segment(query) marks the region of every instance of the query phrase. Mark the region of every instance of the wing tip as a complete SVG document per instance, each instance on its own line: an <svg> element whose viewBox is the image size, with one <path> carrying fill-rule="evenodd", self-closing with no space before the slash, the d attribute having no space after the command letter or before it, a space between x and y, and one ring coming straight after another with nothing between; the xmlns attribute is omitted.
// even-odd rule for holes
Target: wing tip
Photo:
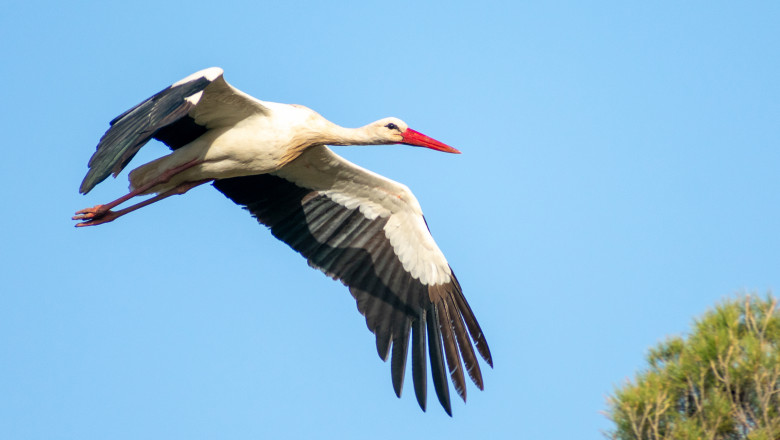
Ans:
<svg viewBox="0 0 780 440"><path fill-rule="evenodd" d="M475 341L477 346L478 351L487 364L492 368L494 368L493 362L492 355L488 346L487 342L482 334L480 334L480 338Z"/></svg>
<svg viewBox="0 0 780 440"><path fill-rule="evenodd" d="M94 169L90 169L85 177L82 182L79 188L79 193L85 195L95 187L99 183L103 180L108 177L107 175L101 179L96 178L96 174L91 171Z"/></svg>

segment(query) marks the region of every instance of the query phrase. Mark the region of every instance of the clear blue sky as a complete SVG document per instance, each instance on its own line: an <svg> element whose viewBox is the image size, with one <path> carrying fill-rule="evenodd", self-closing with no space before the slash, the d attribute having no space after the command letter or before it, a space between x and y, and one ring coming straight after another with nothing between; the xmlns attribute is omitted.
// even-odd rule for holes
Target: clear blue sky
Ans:
<svg viewBox="0 0 780 440"><path fill-rule="evenodd" d="M239 2L42 2L26 0L6 5L0 17L2 159L0 280L0 438L17 439L404 438L462 438L597 439L610 425L601 413L608 393L642 367L646 350L668 335L684 333L692 319L723 298L738 292L763 292L780 287L780 4L776 2L545 2ZM228 81L261 99L307 105L338 124L355 127L391 115L463 151L460 156L397 146L337 149L351 160L410 186L421 202L432 232L457 273L494 353L495 369L486 372L484 393L470 385L468 403L455 402L449 419L431 397L427 414L419 410L409 383L399 401L392 391L389 367L377 358L372 337L346 288L319 273L213 188L202 187L98 228L75 230L70 217L75 210L113 199L127 190L126 173L105 182L85 198L77 190L95 145L113 117L176 80L210 65L224 67ZM139 154L133 166L166 152L159 143Z"/></svg>

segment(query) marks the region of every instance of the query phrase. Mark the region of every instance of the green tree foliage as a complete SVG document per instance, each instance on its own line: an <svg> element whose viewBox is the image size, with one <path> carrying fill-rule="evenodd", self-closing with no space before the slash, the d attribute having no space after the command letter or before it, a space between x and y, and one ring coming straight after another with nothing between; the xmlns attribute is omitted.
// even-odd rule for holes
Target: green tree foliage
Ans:
<svg viewBox="0 0 780 440"><path fill-rule="evenodd" d="M765 300L749 296L725 302L695 321L691 334L686 338L674 337L651 349L647 357L648 368L614 392L608 399L607 416L614 422L615 428L606 435L613 439L691 439L727 439L780 440L780 314L777 309L777 300L769 296Z"/></svg>

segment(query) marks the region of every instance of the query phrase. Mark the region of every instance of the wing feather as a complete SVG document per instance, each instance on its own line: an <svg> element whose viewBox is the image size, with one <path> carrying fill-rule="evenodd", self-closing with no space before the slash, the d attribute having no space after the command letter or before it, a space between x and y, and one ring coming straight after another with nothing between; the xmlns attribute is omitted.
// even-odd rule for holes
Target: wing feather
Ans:
<svg viewBox="0 0 780 440"><path fill-rule="evenodd" d="M439 323L438 309L434 306L429 309L427 315L427 328L429 352L431 367L432 377L436 394L440 403L450 417L452 414L446 370L444 363L444 357L442 351L442 332L436 329L440 330Z"/></svg>
<svg viewBox="0 0 780 440"><path fill-rule="evenodd" d="M391 371L392 383L396 394L400 399L405 375L411 325L411 320L406 316L402 322L397 334L394 334L394 338L392 344Z"/></svg>
<svg viewBox="0 0 780 440"><path fill-rule="evenodd" d="M424 412L426 410L427 392L426 363L426 342L425 333L426 311L423 310L421 316L413 321L412 334L412 374L416 397L419 405Z"/></svg>
<svg viewBox="0 0 780 440"><path fill-rule="evenodd" d="M461 358L459 353L453 326L453 320L445 297L438 308L439 326L441 330L442 343L444 348L445 356L453 385L456 391L465 402L466 400L466 387ZM455 309L451 312L455 313Z"/></svg>
<svg viewBox="0 0 780 440"><path fill-rule="evenodd" d="M484 389L483 379L474 350L466 332L462 317L460 313L453 313L449 315L452 322L453 330L456 337L458 346L462 355L467 373L480 390ZM447 305L450 310L458 310L451 296L447 296L446 301Z"/></svg>

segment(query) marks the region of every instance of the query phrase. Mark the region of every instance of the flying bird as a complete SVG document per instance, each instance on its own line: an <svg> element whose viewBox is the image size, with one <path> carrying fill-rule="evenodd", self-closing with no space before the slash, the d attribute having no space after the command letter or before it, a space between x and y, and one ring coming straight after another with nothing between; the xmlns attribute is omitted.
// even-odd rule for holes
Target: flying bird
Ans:
<svg viewBox="0 0 780 440"><path fill-rule="evenodd" d="M376 348L381 359L391 358L391 377L395 393L400 398L410 343L412 379L419 407L426 410L428 356L437 398L447 413L452 415L447 375L451 378L455 391L466 401L465 373L482 390L483 380L475 349L492 368L492 356L481 329L450 266L430 234L418 202L407 187L346 161L326 146L404 144L457 154L458 150L413 130L398 118L386 118L356 129L339 127L305 106L260 101L226 83L222 69L214 67L187 76L112 120L90 160L88 172L79 189L84 195L113 173L115 178L128 164L141 147L153 138L166 144L173 152L129 172L130 193L111 202L75 212L78 227L99 225L172 195L180 194L208 182L270 229L272 234L305 257L310 265L347 285L376 340ZM137 196L153 195L145 200L123 209L114 209Z"/></svg>

